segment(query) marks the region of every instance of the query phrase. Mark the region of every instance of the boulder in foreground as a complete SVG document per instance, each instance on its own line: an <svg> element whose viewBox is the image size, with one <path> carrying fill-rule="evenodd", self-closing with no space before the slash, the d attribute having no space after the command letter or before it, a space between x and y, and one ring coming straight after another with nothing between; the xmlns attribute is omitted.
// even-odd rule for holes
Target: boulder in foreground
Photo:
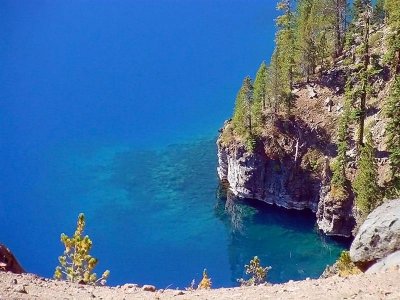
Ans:
<svg viewBox="0 0 400 300"><path fill-rule="evenodd" d="M386 202L372 212L361 226L350 248L350 257L353 262L360 266L368 267L377 261L400 249L400 199L397 199Z"/></svg>

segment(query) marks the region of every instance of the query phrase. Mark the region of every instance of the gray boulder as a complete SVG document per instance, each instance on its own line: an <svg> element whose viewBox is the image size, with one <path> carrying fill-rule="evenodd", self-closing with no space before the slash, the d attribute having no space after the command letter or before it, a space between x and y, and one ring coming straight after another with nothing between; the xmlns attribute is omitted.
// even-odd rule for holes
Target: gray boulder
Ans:
<svg viewBox="0 0 400 300"><path fill-rule="evenodd" d="M376 273L381 272L387 271L398 268L400 267L400 251L396 251L385 258L379 261L370 267L366 272L368 274Z"/></svg>
<svg viewBox="0 0 400 300"><path fill-rule="evenodd" d="M400 249L400 199L397 199L386 202L377 208L368 216L366 220L361 226L350 248L350 254L351 260L360 266L368 266L396 251Z"/></svg>

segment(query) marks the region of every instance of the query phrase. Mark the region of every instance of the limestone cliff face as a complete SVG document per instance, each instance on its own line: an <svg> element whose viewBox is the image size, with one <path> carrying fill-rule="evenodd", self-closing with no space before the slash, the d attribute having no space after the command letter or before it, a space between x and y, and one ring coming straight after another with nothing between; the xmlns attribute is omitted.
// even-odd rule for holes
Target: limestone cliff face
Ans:
<svg viewBox="0 0 400 300"><path fill-rule="evenodd" d="M355 226L355 219L353 213L353 196L342 200L337 200L332 197L329 184L326 184L321 187L319 195L318 209L316 214L317 220L317 227L327 235L349 237L352 235L352 231Z"/></svg>
<svg viewBox="0 0 400 300"><path fill-rule="evenodd" d="M264 153L249 153L244 146L239 145L232 149L218 144L218 158L219 164L218 169L218 173L220 180L228 182L231 192L238 197L243 198L255 199L286 208L291 209L310 209L315 212L317 210L318 198L314 196L307 184L312 184L311 189L313 189L312 183L305 177L297 176L292 166L270 158Z"/></svg>
<svg viewBox="0 0 400 300"><path fill-rule="evenodd" d="M241 141L235 140L226 141L222 135L225 130L229 131L230 124L226 123L220 137L217 142L218 152L218 177L230 190L235 197L254 199L286 208L299 210L308 209L316 213L318 228L326 234L347 237L351 236L355 223L352 211L353 201L351 197L342 201L336 201L330 194L330 179L329 158L334 151L325 132L316 128L311 129L307 123L296 118L288 121L276 120L272 131L258 142L254 151L248 151Z"/></svg>

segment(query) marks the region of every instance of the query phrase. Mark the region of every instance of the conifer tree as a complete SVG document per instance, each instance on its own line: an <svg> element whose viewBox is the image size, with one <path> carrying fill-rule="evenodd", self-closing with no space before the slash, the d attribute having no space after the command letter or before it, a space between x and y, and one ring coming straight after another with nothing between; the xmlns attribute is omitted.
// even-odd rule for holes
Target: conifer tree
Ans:
<svg viewBox="0 0 400 300"><path fill-rule="evenodd" d="M346 190L347 183L346 172L346 167L348 159L346 152L347 152L349 143L349 138L350 110L352 98L352 88L349 79L346 84L345 98L345 102L343 112L339 120L338 135L337 144L338 150L338 154L334 163L333 168L333 174L331 184L333 186L331 187L340 192L337 194L345 194Z"/></svg>
<svg viewBox="0 0 400 300"><path fill-rule="evenodd" d="M266 108L267 102L267 92L268 74L268 70L264 61L262 63L256 75L254 83L254 88L252 112L253 127L258 130L262 126L263 120L263 112Z"/></svg>
<svg viewBox="0 0 400 300"><path fill-rule="evenodd" d="M347 9L347 0L331 0L331 10L334 14L333 23L335 42L335 50L334 54L335 58L339 57L342 53L343 49L347 15L346 13Z"/></svg>
<svg viewBox="0 0 400 300"><path fill-rule="evenodd" d="M279 108L282 103L283 94L284 92L284 88L281 82L282 74L280 58L279 51L279 47L276 47L272 55L269 70L268 68L269 74L267 84L267 93L270 100L270 107L276 114L279 110Z"/></svg>
<svg viewBox="0 0 400 300"><path fill-rule="evenodd" d="M316 65L316 61L317 49L316 42L314 38L315 32L317 29L317 23L315 19L311 21L311 14L314 4L314 0L300 0L297 7L296 30L296 42L298 53L297 58L298 64L300 68L300 74L306 77L309 82L309 76L314 73Z"/></svg>
<svg viewBox="0 0 400 300"><path fill-rule="evenodd" d="M386 114L389 120L388 121L386 129L387 143L387 149L390 153L389 160L390 158L390 162L392 177L392 193L396 195L400 195L400 74L395 79L391 88L390 95L386 104Z"/></svg>
<svg viewBox="0 0 400 300"><path fill-rule="evenodd" d="M360 19L366 8L368 0L354 0L353 3L352 11L352 15L353 21L356 21Z"/></svg>
<svg viewBox="0 0 400 300"><path fill-rule="evenodd" d="M294 101L294 97L292 93L294 80L294 68L295 64L294 55L294 16L291 8L291 4L290 0L281 0L277 5L277 9L283 13L276 20L276 22L278 29L276 36L276 46L280 50L276 52L279 57L281 74L283 75L281 78L281 83L283 86L283 91L282 96L288 113L290 113Z"/></svg>
<svg viewBox="0 0 400 300"><path fill-rule="evenodd" d="M372 135L369 131L364 146L362 146L355 179L354 178L353 187L355 192L356 198L356 206L359 211L365 216L371 212L379 203L380 199L380 190L377 182L378 176L377 165L375 161L375 150Z"/></svg>
<svg viewBox="0 0 400 300"><path fill-rule="evenodd" d="M236 132L243 136L247 133L248 134L252 134L252 124L251 111L253 100L253 88L251 80L248 75L244 80L242 86L239 91L236 100L233 118L233 124Z"/></svg>
<svg viewBox="0 0 400 300"><path fill-rule="evenodd" d="M374 7L373 12L373 22L379 24L384 23L385 17L385 10L384 8L385 0L377 0Z"/></svg>
<svg viewBox="0 0 400 300"><path fill-rule="evenodd" d="M369 78L370 80L370 72L369 68L370 62L369 43L370 33L370 20L371 16L370 5L369 1L363 1L364 9L362 16L360 15L364 20L363 38L362 47L362 60L363 64L362 68L360 72L361 85L360 102L360 112L359 117L360 121L358 143L359 145L363 145L364 132L364 128L366 109L366 103L368 94L370 87Z"/></svg>
<svg viewBox="0 0 400 300"><path fill-rule="evenodd" d="M389 51L388 56L388 60L391 64L393 66L393 70L395 74L400 74L400 6L398 0L385 0L385 7L388 17L388 24L390 28L390 33L388 37Z"/></svg>
<svg viewBox="0 0 400 300"><path fill-rule="evenodd" d="M54 275L55 279L61 280L64 279L68 281L89 284L105 284L110 272L108 270L104 272L101 278L97 279L97 275L93 271L99 261L89 254L92 247L92 241L87 235L83 236L85 225L85 221L84 214L81 213L78 218L76 231L71 238L64 234L61 235L61 242L65 245L65 250L62 256L59 257L60 266L57 266Z"/></svg>

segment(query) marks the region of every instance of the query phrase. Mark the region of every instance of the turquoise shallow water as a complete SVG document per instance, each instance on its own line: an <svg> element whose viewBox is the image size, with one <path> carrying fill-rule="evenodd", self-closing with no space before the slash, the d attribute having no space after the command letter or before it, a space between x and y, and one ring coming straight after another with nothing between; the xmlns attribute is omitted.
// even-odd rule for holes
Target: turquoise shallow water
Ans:
<svg viewBox="0 0 400 300"><path fill-rule="evenodd" d="M244 276L243 267L254 255L258 255L264 263L272 266L269 279L272 283L309 277L319 277L326 264L334 262L343 246L319 235L314 229L315 220L312 213L289 211L252 201L235 203L227 208L225 200L217 198L216 149L214 138L146 150L133 149L127 146L93 145L75 145L53 149L57 154L47 155L58 159L46 161L47 168L42 178L44 182L36 192L47 197L35 205L38 210L49 209L60 214L48 217L54 231L54 238L48 252L52 259L45 258L46 265L51 267L56 264L55 257L63 250L57 239L60 232L72 233L77 214L84 211L87 218L87 232L94 241L94 254L100 257L99 272L106 268L111 270L110 283L115 284L126 282L151 283L161 286L185 287L189 285L192 279L200 280L202 269L206 267L216 286L231 286L236 284L236 279ZM38 227L35 232L38 240L47 238L49 232ZM52 268L45 268L44 272L51 272ZM33 224L41 223L36 219Z"/></svg>

